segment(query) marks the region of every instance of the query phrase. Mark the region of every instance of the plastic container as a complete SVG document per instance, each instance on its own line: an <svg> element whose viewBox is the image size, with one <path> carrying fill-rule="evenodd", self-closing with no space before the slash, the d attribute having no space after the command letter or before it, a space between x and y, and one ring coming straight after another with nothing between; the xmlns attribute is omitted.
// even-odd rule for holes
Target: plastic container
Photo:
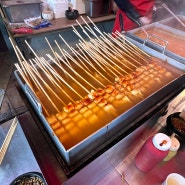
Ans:
<svg viewBox="0 0 185 185"><path fill-rule="evenodd" d="M134 161L136 166L139 170L143 172L147 172L149 171L158 164L167 156L169 149L171 146L171 139L166 134L160 133L158 133L152 137L148 138L148 139L142 147L136 156Z"/></svg>
<svg viewBox="0 0 185 185"><path fill-rule="evenodd" d="M109 0L85 0L85 13L90 17L98 17L106 15L108 15L110 11L110 7L111 1Z"/></svg>
<svg viewBox="0 0 185 185"><path fill-rule="evenodd" d="M171 147L170 147L168 155L162 160L164 161L168 161L172 159L177 153L178 150L180 146L180 141L179 143L178 139L176 139L173 135L171 138Z"/></svg>
<svg viewBox="0 0 185 185"><path fill-rule="evenodd" d="M41 16L41 3L43 3L39 0L35 0L23 1L10 0L12 1L2 1L2 4L6 14L10 22L15 23L25 22L24 21L24 19L32 17L37 17Z"/></svg>
<svg viewBox="0 0 185 185"><path fill-rule="evenodd" d="M182 175L175 173L171 173L171 175L170 173L162 184L163 185L185 185L185 179Z"/></svg>

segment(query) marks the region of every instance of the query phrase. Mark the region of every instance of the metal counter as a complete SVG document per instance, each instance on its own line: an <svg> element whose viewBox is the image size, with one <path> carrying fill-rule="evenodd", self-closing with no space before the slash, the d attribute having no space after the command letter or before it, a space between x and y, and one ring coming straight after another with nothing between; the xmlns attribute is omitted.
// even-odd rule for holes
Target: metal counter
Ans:
<svg viewBox="0 0 185 185"><path fill-rule="evenodd" d="M110 185L114 184L135 185L141 185L145 184L150 185L161 185L161 184L169 173L179 173L185 177L185 143L181 141L181 146L176 156L167 162L162 162L156 166L150 171L146 173L139 171L136 167L134 163L134 159L136 155L140 149L147 139L152 136L156 133L161 132L169 135L169 134L166 128L166 123L165 119L168 114L177 111L181 111L182 109L180 101L178 99L184 100L185 96L185 91L183 91L172 101L167 105L168 109L162 109L150 118L141 126L126 137L88 165L64 183L64 185L79 185L83 184L94 185ZM165 110L169 113L162 115L165 111Z"/></svg>

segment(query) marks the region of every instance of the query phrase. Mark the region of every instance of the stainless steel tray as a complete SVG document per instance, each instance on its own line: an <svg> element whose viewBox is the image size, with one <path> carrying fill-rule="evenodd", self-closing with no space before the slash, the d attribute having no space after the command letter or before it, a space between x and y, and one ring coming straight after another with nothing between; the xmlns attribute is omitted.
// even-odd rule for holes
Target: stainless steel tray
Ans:
<svg viewBox="0 0 185 185"><path fill-rule="evenodd" d="M166 23L170 20L174 18L169 18L162 21L154 23L138 28L131 30L126 33L127 36L141 43L146 45L151 48L163 54L180 62L185 63L185 58L184 51L182 55L181 53L183 52L179 49L183 49L177 46L179 42L183 44L184 43L185 45L185 32L182 31L177 29L176 27L171 27ZM165 37L160 37L156 34L150 34L149 35L148 30L152 30L161 30L165 33L167 34L169 39L163 38ZM170 39L175 41L178 43L175 45L175 49L177 51L175 52L169 49L170 44L169 41ZM146 36L144 37L138 36L138 33L142 33L141 32ZM155 42L154 40L155 38Z"/></svg>
<svg viewBox="0 0 185 185"><path fill-rule="evenodd" d="M180 22L177 22L179 21L174 18L175 17L172 17L159 21L159 23L163 24L170 27L174 29L178 29L177 30L185 32L185 27L183 25L182 26ZM178 17L176 18L180 18L178 19L181 20L185 25L185 16L180 14L176 16Z"/></svg>
<svg viewBox="0 0 185 185"><path fill-rule="evenodd" d="M38 115L40 119L45 127L47 131L57 148L67 165L74 168L81 165L89 160L104 149L111 146L117 140L124 137L129 132L136 127L141 120L145 118L159 107L171 97L175 95L179 91L177 90L182 90L185 85L184 81L185 79L184 70L185 72L185 65L156 51L129 38L130 41L149 54L156 57L161 60L168 64L170 64L173 68L181 71L178 77L173 80L155 92L150 95L145 99L134 106L116 118L100 129L95 132L85 139L74 146L67 150L65 148L58 138L54 133L46 119L43 114L41 105L39 101L35 96L28 86L28 85L23 82L20 76L18 71L14 71L15 76L18 82L32 106Z"/></svg>

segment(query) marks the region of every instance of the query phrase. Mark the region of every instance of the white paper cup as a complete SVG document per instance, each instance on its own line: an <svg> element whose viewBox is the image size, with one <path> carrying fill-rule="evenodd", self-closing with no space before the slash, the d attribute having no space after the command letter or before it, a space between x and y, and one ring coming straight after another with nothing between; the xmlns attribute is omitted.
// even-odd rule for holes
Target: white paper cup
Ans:
<svg viewBox="0 0 185 185"><path fill-rule="evenodd" d="M42 14L43 19L50 20L52 20L54 18L54 14L53 11L43 11Z"/></svg>
<svg viewBox="0 0 185 185"><path fill-rule="evenodd" d="M181 175L176 173L172 173L168 175L166 179L162 184L163 185L185 185L185 178Z"/></svg>

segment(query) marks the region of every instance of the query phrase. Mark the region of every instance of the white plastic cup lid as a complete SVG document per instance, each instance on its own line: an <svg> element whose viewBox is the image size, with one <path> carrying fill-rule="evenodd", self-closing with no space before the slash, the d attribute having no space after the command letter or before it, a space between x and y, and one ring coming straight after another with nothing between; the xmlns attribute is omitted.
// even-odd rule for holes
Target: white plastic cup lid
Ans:
<svg viewBox="0 0 185 185"><path fill-rule="evenodd" d="M155 147L160 150L162 151L166 151L170 149L171 145L171 141L170 137L163 133L159 133L155 134L152 140Z"/></svg>

